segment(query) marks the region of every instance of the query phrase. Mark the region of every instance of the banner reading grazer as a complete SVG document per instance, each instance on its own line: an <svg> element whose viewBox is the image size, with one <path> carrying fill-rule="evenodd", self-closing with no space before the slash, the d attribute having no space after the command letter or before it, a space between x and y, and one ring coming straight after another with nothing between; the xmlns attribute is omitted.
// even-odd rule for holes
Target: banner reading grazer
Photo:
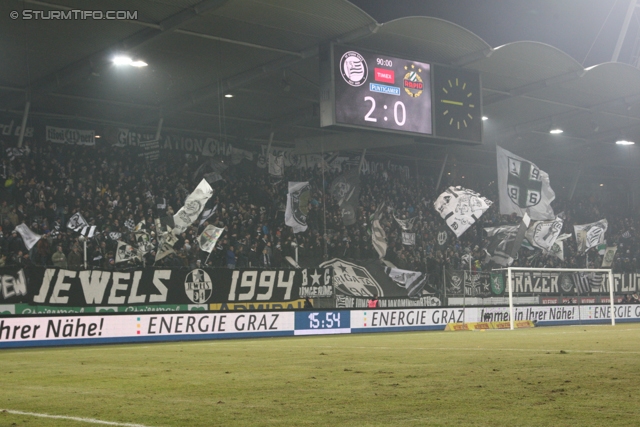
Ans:
<svg viewBox="0 0 640 427"><path fill-rule="evenodd" d="M333 295L331 269L263 270L198 269L193 270L176 268L170 269L145 268L128 271L114 271L92 270L77 271L57 268L28 267L26 268L0 268L0 305L11 304L27 304L33 306L62 307L90 307L152 305L184 305L241 302L281 302L292 301L309 296L314 297L325 297Z"/></svg>
<svg viewBox="0 0 640 427"><path fill-rule="evenodd" d="M590 294L609 294L608 274L594 273L560 272L530 271L514 271L512 274L513 294L517 296L528 295L568 295L572 296ZM462 296L464 288L467 297L485 297L505 295L508 291L505 273L481 271L475 272L452 270L445 270L445 284L446 296ZM614 283L614 293L618 294L640 292L640 274L630 273L614 273L613 277Z"/></svg>

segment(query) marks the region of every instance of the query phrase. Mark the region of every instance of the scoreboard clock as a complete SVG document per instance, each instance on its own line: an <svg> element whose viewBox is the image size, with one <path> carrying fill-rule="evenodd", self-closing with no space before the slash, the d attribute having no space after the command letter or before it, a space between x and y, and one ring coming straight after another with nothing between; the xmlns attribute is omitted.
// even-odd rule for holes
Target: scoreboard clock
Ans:
<svg viewBox="0 0 640 427"><path fill-rule="evenodd" d="M311 335L314 334L339 333L343 333L350 330L350 311L300 311L295 313L295 329L297 334Z"/></svg>
<svg viewBox="0 0 640 427"><path fill-rule="evenodd" d="M440 66L434 66L434 110L437 136L465 141L482 142L482 117L480 76L476 73L464 70Z"/></svg>
<svg viewBox="0 0 640 427"><path fill-rule="evenodd" d="M479 74L467 71L372 52L353 47L330 44L322 48L320 54L320 108L321 127L334 125L375 129L480 143L482 139L481 86Z"/></svg>

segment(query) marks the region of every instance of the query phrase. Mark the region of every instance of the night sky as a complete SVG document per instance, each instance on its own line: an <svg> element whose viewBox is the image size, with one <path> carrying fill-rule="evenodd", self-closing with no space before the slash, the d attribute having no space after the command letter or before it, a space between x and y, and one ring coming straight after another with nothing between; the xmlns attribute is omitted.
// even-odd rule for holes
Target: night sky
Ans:
<svg viewBox="0 0 640 427"><path fill-rule="evenodd" d="M536 41L552 45L568 54L586 67L610 61L617 41L630 0L350 0L380 23L406 16L428 16L440 18L457 24L473 32L493 47L516 41ZM635 45L639 43L640 9L633 16L618 62L631 63Z"/></svg>

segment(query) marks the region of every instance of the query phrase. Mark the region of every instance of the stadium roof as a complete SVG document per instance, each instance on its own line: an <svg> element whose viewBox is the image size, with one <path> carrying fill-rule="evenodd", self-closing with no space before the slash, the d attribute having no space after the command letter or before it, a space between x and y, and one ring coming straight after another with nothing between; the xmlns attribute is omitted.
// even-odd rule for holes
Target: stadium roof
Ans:
<svg viewBox="0 0 640 427"><path fill-rule="evenodd" d="M148 0L140 1L12 0L0 3L0 110L21 115L29 91L32 117L67 118L106 127L155 128L160 117L164 117L164 128L224 136L242 144L264 143L274 131L274 144L294 146L297 141L316 141L320 137L331 141L364 140L389 141L394 147L374 149L438 164L447 152L460 162L494 168L494 144L499 144L569 179L581 168L594 176L627 182L638 180L639 147L618 147L613 142L623 136L640 144L640 70L622 63L607 63L584 69L579 63L555 47L527 40L493 48L471 32L448 21L427 17L408 17L381 24L346 0ZM480 71L483 84L484 145L470 147L431 138L418 139L368 132L356 137L351 129L319 128L318 46L331 41L408 58ZM137 19L121 20L73 19L69 20L7 19L11 11L36 10L45 13L89 8L96 10L122 10L137 13ZM150 64L145 68L115 67L111 61L116 54L126 54ZM551 136L549 129L559 126L565 133Z"/></svg>

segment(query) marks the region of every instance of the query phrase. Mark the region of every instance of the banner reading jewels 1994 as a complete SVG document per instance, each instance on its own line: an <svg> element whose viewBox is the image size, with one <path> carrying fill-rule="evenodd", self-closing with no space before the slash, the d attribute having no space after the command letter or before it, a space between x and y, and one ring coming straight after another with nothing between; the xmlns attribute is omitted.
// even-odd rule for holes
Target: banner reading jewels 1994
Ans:
<svg viewBox="0 0 640 427"><path fill-rule="evenodd" d="M128 271L113 271L91 270L80 271L55 268L29 267L25 268L0 268L0 305L27 305L37 307L52 307L99 308L114 307L145 305L183 307L190 311L214 303L257 302L285 302L307 297L317 298L333 296L331 269L269 270L189 269L163 269L147 268Z"/></svg>

